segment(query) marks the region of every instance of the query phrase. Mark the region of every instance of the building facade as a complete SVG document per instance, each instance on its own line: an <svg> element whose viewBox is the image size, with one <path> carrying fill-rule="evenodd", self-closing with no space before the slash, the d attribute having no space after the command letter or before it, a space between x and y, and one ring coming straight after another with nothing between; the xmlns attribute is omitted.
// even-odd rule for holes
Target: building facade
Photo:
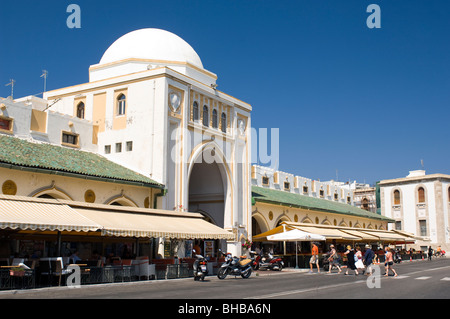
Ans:
<svg viewBox="0 0 450 319"><path fill-rule="evenodd" d="M391 219L360 208L353 205L353 189L344 183L322 182L278 171L265 167L254 165L252 169L253 215L253 235L257 235L271 230L279 226L284 222L293 223L322 225L371 230L387 230Z"/></svg>
<svg viewBox="0 0 450 319"><path fill-rule="evenodd" d="M384 216L391 218L395 220L395 229L412 233L420 238L413 247L418 250L426 250L430 245L434 250L440 245L446 252L450 247L450 218L449 214L450 202L450 175L438 174L433 174L427 175L424 170L411 171L407 177L388 180L379 181L380 191L381 211Z"/></svg>
<svg viewBox="0 0 450 319"><path fill-rule="evenodd" d="M229 95L217 90L217 75L205 69L200 58L190 45L173 33L157 29L141 29L127 34L115 41L105 52L99 63L89 67L89 82L44 93L49 110L93 122L93 142L98 153L110 160L146 176L165 186L165 196L158 197L159 207L169 210L199 212L214 224L235 233L236 240L228 242L226 249L236 254L240 253L239 238L247 237L251 226L250 164L250 105ZM80 131L73 127L71 133L78 142L77 147L84 147Z"/></svg>

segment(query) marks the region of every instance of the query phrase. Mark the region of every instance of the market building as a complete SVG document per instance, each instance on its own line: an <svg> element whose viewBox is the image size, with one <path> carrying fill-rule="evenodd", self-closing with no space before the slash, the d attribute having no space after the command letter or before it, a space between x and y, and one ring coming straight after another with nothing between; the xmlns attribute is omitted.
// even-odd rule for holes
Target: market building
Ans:
<svg viewBox="0 0 450 319"><path fill-rule="evenodd" d="M412 247L417 250L426 251L430 245L435 251L439 245L445 251L450 250L450 175L440 174L426 174L425 170L410 171L407 177L379 181L380 193L381 211L383 215L396 221L391 228L408 232L414 234L418 239Z"/></svg>
<svg viewBox="0 0 450 319"><path fill-rule="evenodd" d="M249 169L250 157L250 105L217 89L217 75L205 69L199 56L189 44L175 34L159 29L141 29L126 34L113 43L105 52L99 63L88 68L90 82L47 92L43 96L51 104L50 110L92 121L98 153L110 160L142 174L165 186L166 194L158 198L161 209L200 213L212 223L235 234L235 240L222 243L220 248L240 254L240 238L247 237L251 218Z"/></svg>
<svg viewBox="0 0 450 319"><path fill-rule="evenodd" d="M111 45L97 64L89 67L89 82L46 92L42 99L32 96L19 99L5 98L0 99L0 166L2 251L8 255L31 253L37 248L43 256L62 255L66 242L99 242L82 252L87 259L96 248L116 252L118 247L110 247L113 242L124 242L135 255L146 254L151 257L190 257L194 245L203 253L215 257L219 248L239 256L241 252L241 241L248 237L251 225L250 164L250 105L216 89L217 75L205 69L199 57L190 45L173 33L157 29L143 29L126 34ZM58 212L58 208L75 218L66 224ZM45 242L37 247L25 247L26 242L30 246L41 239ZM45 206L53 215L46 216L41 208ZM53 221L49 223L40 223L39 218Z"/></svg>
<svg viewBox="0 0 450 319"><path fill-rule="evenodd" d="M321 182L255 165L252 169L252 221L253 241L263 249L273 250L277 254L290 256L295 255L293 243L274 243L267 239L267 236L294 229L298 229L311 234L322 235L327 240L321 244L320 251L326 253L330 244L338 245L341 250L348 244L352 246L370 244L376 249L389 245L401 247L416 240L406 232L398 232L389 230L389 224L395 222L392 218L380 215L352 205L353 201L352 189L344 185L337 186L332 182ZM310 242L297 246L301 253L298 257L307 262L310 251ZM295 264L291 262L291 266Z"/></svg>

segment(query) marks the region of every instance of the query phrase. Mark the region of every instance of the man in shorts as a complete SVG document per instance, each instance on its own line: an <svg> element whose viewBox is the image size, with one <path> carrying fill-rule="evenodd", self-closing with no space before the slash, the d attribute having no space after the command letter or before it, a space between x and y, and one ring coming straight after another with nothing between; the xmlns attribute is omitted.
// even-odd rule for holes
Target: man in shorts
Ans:
<svg viewBox="0 0 450 319"><path fill-rule="evenodd" d="M320 273L319 262L319 257L318 255L319 253L317 245L314 243L312 243L312 248L311 250L312 254L309 264L310 262L310 273L314 272L313 271L313 264L316 264L318 271L318 273Z"/></svg>
<svg viewBox="0 0 450 319"><path fill-rule="evenodd" d="M393 255L390 248L386 246L385 251L385 270L386 272L384 276L389 276L389 270L392 270L393 274L394 272L394 277L397 277L398 275L394 268L393 267Z"/></svg>

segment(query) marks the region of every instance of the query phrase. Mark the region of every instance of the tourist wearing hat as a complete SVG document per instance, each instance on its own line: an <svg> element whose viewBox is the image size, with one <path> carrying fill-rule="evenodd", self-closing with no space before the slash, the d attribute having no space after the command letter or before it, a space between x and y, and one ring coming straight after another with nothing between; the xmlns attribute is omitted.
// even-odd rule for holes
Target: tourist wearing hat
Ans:
<svg viewBox="0 0 450 319"><path fill-rule="evenodd" d="M340 271L337 273L341 273L342 269L340 267L339 260L339 256L337 251L336 250L334 245L332 243L330 246L330 257L328 258L329 264L329 269L328 273L331 273L332 267L335 266Z"/></svg>
<svg viewBox="0 0 450 319"><path fill-rule="evenodd" d="M355 271L355 275L358 275L358 273L357 269L355 265L355 258L354 260L355 253L351 246L349 244L347 247L347 251L344 253L347 257L348 261L347 262L347 270L345 274L346 275L350 274L348 273L349 269L353 270Z"/></svg>

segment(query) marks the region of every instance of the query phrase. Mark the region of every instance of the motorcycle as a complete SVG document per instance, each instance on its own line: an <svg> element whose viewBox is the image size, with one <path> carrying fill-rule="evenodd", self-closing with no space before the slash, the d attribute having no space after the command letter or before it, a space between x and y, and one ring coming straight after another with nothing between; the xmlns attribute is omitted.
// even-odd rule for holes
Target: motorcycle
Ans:
<svg viewBox="0 0 450 319"><path fill-rule="evenodd" d="M393 260L394 260L394 263L401 263L402 261L402 259L399 253L397 252L395 252Z"/></svg>
<svg viewBox="0 0 450 319"><path fill-rule="evenodd" d="M243 257L239 258L231 255L231 253L227 253L225 257L225 261L220 268L218 272L217 277L222 280L226 278L228 274L229 275L240 276L245 279L250 277L252 272L252 264L255 258L251 258Z"/></svg>
<svg viewBox="0 0 450 319"><path fill-rule="evenodd" d="M255 251L250 251L250 253L252 257L256 256L256 257L252 265L252 266L254 270L263 269L267 269L277 271L281 271L284 266L284 263L280 257L275 257L269 253L267 258L262 255L263 254L257 255Z"/></svg>
<svg viewBox="0 0 450 319"><path fill-rule="evenodd" d="M206 258L201 255L196 254L197 259L194 262L193 266L194 274L194 281L198 281L200 280L204 281L205 277L208 273L207 266L207 262ZM193 251L195 253L196 253L194 249Z"/></svg>

